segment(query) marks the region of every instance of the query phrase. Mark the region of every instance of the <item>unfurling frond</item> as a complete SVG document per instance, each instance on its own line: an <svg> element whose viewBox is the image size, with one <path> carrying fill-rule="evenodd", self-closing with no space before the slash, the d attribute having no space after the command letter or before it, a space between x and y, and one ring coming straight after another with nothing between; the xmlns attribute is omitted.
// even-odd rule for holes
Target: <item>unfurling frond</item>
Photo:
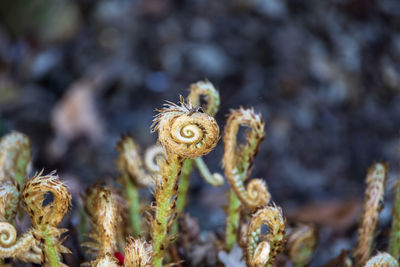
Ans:
<svg viewBox="0 0 400 267"><path fill-rule="evenodd" d="M244 184L249 175L249 170L253 163L253 160L258 151L260 145L265 136L264 127L264 123L260 114L255 113L253 109L240 108L231 111L229 118L228 118L223 139L224 143L224 153L222 161L225 169L225 173L230 185L240 200L248 209L252 210L267 205L270 200L270 196L266 183L260 179L252 179L246 189ZM240 126L249 126L251 130L246 132L246 144L237 146L237 136Z"/></svg>
<svg viewBox="0 0 400 267"><path fill-rule="evenodd" d="M158 131L158 139L165 149L184 158L195 158L209 153L215 146L219 137L219 128L214 118L196 109L190 102L185 103L182 96L180 100L180 105L168 101L164 108L158 110L159 112L153 121L152 130L153 132Z"/></svg>
<svg viewBox="0 0 400 267"><path fill-rule="evenodd" d="M13 181L21 187L23 184L28 172L28 170L31 164L31 156L30 143L29 139L26 135L17 132L13 132L7 135L6 135L0 139L0 183L6 181Z"/></svg>
<svg viewBox="0 0 400 267"><path fill-rule="evenodd" d="M24 188L22 193L26 211L30 215L33 228L33 234L37 241L39 241L43 254L43 265L52 267L55 266L64 266L62 263L61 253L70 253L69 249L63 246L60 236L68 230L57 228L58 224L62 221L65 215L69 210L71 206L71 196L66 185L60 181L60 180L54 171L47 175L42 175L41 171L25 184ZM47 203L51 195L53 200Z"/></svg>
<svg viewBox="0 0 400 267"><path fill-rule="evenodd" d="M366 180L367 186L365 194L363 217L359 226L358 234L359 234L357 246L354 252L356 262L356 266L363 266L371 255L372 248L375 235L375 232L378 221L379 214L382 208L384 190L387 174L387 164L377 163L368 169Z"/></svg>
<svg viewBox="0 0 400 267"><path fill-rule="evenodd" d="M281 209L275 206L268 206L259 210L253 215L247 230L247 234L246 243L247 241L246 258L247 264L251 267L273 266L276 255L282 251L283 247L285 232L285 220L283 217ZM268 228L269 232L266 234L261 233L261 227L265 224Z"/></svg>

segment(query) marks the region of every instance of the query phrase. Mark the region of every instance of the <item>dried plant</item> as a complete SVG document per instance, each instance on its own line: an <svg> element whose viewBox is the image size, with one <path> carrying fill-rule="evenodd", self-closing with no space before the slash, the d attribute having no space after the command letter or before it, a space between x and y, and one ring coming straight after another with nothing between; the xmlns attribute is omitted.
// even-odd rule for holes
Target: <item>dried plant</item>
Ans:
<svg viewBox="0 0 400 267"><path fill-rule="evenodd" d="M363 266L367 261L371 255L372 248L375 235L376 228L378 221L379 214L382 208L383 196L387 173L387 165L380 163L376 163L368 170L366 180L367 186L365 194L364 208L363 215L358 231L359 236L357 246L354 252L356 266Z"/></svg>
<svg viewBox="0 0 400 267"><path fill-rule="evenodd" d="M158 131L158 139L166 151L167 155L166 160L160 162L161 180L157 182L154 193L155 197L154 215L151 219L151 233L153 249L153 257L152 262L153 266L161 266L165 253L167 247L173 237L169 235L169 229L176 216L176 195L179 189L178 182L178 178L180 174L183 162L185 158L195 158L209 153L215 146L219 137L219 128L214 118L202 112L191 105L190 100L187 104L181 96L180 106L168 101L164 108L158 110L159 114L155 117L152 131Z"/></svg>

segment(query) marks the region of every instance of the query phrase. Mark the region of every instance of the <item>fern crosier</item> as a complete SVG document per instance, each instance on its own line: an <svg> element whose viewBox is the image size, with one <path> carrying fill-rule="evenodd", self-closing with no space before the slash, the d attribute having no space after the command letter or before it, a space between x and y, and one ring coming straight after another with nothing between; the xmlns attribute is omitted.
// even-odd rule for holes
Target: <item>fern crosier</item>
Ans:
<svg viewBox="0 0 400 267"><path fill-rule="evenodd" d="M247 236L246 241L247 245L246 250L246 261L249 267L254 267L273 266L275 261L276 255L282 251L284 242L285 232L285 221L281 209L275 206L268 206L258 210L255 214L253 214L247 230ZM269 232L266 234L261 234L261 226L265 224L268 228Z"/></svg>
<svg viewBox="0 0 400 267"><path fill-rule="evenodd" d="M242 107L231 111L225 129L225 133L223 138L224 144L223 165L225 170L225 174L231 187L237 196L247 209L254 210L258 207L267 205L270 199L270 195L266 183L260 179L252 179L248 184L246 190L244 183L249 178L250 172L250 168L253 164L253 160L258 151L260 145L265 136L264 123L260 114L255 113L253 109L246 109ZM237 135L240 126L245 126L250 127L251 131L246 131L246 144L237 146Z"/></svg>
<svg viewBox="0 0 400 267"><path fill-rule="evenodd" d="M31 158L30 143L29 138L25 135L21 133L17 132L13 132L4 136L0 141L0 183L7 181L14 181L21 189L28 172L28 170L31 164Z"/></svg>
<svg viewBox="0 0 400 267"><path fill-rule="evenodd" d="M157 183L154 190L155 200L154 215L151 219L151 232L153 251L152 265L157 267L162 266L162 262L167 248L172 238L169 234L169 229L177 215L176 206L176 195L178 191L178 178L180 174L183 162L185 158L195 158L206 154L214 148L219 138L219 128L214 118L193 107L190 102L185 103L183 97L180 97L180 106L168 101L164 108L160 109L154 120L152 131L158 131L158 139L165 150L167 157L160 164L161 174L161 178Z"/></svg>
<svg viewBox="0 0 400 267"><path fill-rule="evenodd" d="M369 258L371 254L376 228L378 221L379 214L382 208L383 197L387 174L387 165L382 163L377 163L368 169L366 180L367 186L365 193L364 209L362 219L358 231L358 242L354 252L356 266L363 266Z"/></svg>
<svg viewBox="0 0 400 267"><path fill-rule="evenodd" d="M89 248L89 252L96 254L96 259L90 263L94 267L114 259L113 255L117 251L118 237L123 235L119 232L124 230L123 219L123 215L125 208L119 199L114 189L108 186L102 186L96 183L95 185L87 189L84 199L85 209L90 218L92 229L88 236L92 241L83 243L82 245Z"/></svg>
<svg viewBox="0 0 400 267"><path fill-rule="evenodd" d="M39 242L42 253L42 265L52 267L65 266L62 262L61 253L70 253L69 249L62 245L63 240L60 240L60 236L68 230L57 228L57 227L71 207L71 196L66 185L62 183L54 171L46 175L42 175L42 172L38 173L24 185L22 194L26 212L30 215L33 229L33 237ZM49 203L45 203L45 199L48 194L52 194L53 200Z"/></svg>
<svg viewBox="0 0 400 267"><path fill-rule="evenodd" d="M286 248L287 246L287 252L289 256L291 263L296 267L308 266L312 255L316 247L318 239L317 231L316 231L315 227L308 225L301 225L292 230L288 237Z"/></svg>

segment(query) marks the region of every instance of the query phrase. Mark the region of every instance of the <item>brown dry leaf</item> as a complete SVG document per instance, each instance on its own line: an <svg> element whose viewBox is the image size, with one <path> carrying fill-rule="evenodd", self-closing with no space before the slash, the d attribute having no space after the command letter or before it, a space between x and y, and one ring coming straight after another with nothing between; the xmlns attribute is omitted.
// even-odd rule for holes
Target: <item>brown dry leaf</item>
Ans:
<svg viewBox="0 0 400 267"><path fill-rule="evenodd" d="M102 121L95 107L95 90L103 80L103 79L98 76L94 78L84 78L73 83L59 103L57 103L53 110L52 117L52 124L56 132L56 136L50 148L52 155L57 156L62 156L64 153L69 141L81 136L85 136L91 141L95 143L101 141L104 135L104 129Z"/></svg>
<svg viewBox="0 0 400 267"><path fill-rule="evenodd" d="M322 202L311 202L299 208L287 212L287 216L290 220L298 222L315 224L320 227L327 227L338 232L344 232L353 226L356 225L362 211L362 201L355 199L346 199L344 200L333 200Z"/></svg>

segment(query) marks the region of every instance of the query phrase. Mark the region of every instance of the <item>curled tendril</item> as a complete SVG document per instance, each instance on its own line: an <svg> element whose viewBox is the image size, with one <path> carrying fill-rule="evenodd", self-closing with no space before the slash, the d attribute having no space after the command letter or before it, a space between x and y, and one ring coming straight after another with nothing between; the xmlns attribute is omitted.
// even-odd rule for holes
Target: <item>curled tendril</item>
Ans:
<svg viewBox="0 0 400 267"><path fill-rule="evenodd" d="M159 166L158 161L166 158L166 154L162 146L158 145L155 145L148 147L145 152L144 159L144 164L148 171L155 175L159 175L160 171L160 167Z"/></svg>
<svg viewBox="0 0 400 267"><path fill-rule="evenodd" d="M16 181L21 187L30 166L31 155L30 148L30 143L29 139L26 135L17 132L13 132L3 137L0 141L0 182L7 181Z"/></svg>
<svg viewBox="0 0 400 267"><path fill-rule="evenodd" d="M204 111L211 116L214 116L217 112L219 108L220 104L220 98L219 93L215 88L211 82L207 81L199 81L199 82L191 84L190 89L189 87L190 93L188 97L194 107L202 105L201 104L201 96L205 97L206 104L203 108Z"/></svg>
<svg viewBox="0 0 400 267"><path fill-rule="evenodd" d="M88 247L90 252L97 253L97 257L95 261L91 262L92 266L98 266L99 261L106 260L106 255L113 255L117 249L118 227L121 225L119 221L121 217L119 215L119 203L115 192L111 187L103 186L97 184L86 190L86 195L84 199L85 209L91 220L92 224L92 229L88 236L93 241L84 243L81 245Z"/></svg>
<svg viewBox="0 0 400 267"><path fill-rule="evenodd" d="M19 191L17 187L13 182L9 181L3 183L1 184L0 182L0 221L5 221L9 222L14 219L18 210L20 200L20 196Z"/></svg>
<svg viewBox="0 0 400 267"><path fill-rule="evenodd" d="M252 165L254 157L257 153L260 145L265 136L264 127L264 123L260 114L255 113L253 109L246 109L241 107L241 108L231 111L225 129L225 134L223 138L224 144L224 153L222 161L225 169L225 175L234 191L243 204L248 208L251 209L267 205L270 199L270 195L266 184L261 179L252 179L246 190L244 183L249 175L249 170ZM240 126L247 126L252 130L246 132L246 144L237 146L237 134Z"/></svg>
<svg viewBox="0 0 400 267"><path fill-rule="evenodd" d="M128 244L125 249L125 263L124 265L128 267L146 267L151 266L152 256L152 246L144 240L142 239L134 239L130 237L129 239L128 237Z"/></svg>
<svg viewBox="0 0 400 267"><path fill-rule="evenodd" d="M185 158L195 158L209 153L215 146L219 137L219 128L214 118L202 112L198 109L192 106L191 102L185 103L184 99L181 95L180 100L180 105L168 101L164 108L158 109L159 113L154 118L152 128L152 132L158 131L159 136L158 139L163 147L173 153Z"/></svg>
<svg viewBox="0 0 400 267"><path fill-rule="evenodd" d="M288 240L287 244L288 254L291 261L294 266L307 266L314 251L317 244L318 238L316 228L308 225L301 225L294 229L292 233L288 236Z"/></svg>
<svg viewBox="0 0 400 267"><path fill-rule="evenodd" d="M257 211L253 216L248 227L246 242L247 242L246 257L247 264L252 267L273 266L277 254L282 250L285 231L285 221L283 217L281 209L275 206L267 206ZM270 231L266 234L261 234L261 226L265 224Z"/></svg>
<svg viewBox="0 0 400 267"><path fill-rule="evenodd" d="M381 253L377 253L379 254L375 256L370 259L369 259L365 265L365 267L399 267L399 262L392 256L388 253L385 252Z"/></svg>
<svg viewBox="0 0 400 267"><path fill-rule="evenodd" d="M123 173L128 173L133 183L140 186L146 187L153 186L155 182L154 177L145 170L142 159L140 155L140 151L139 147L131 136L123 136L117 145L117 150L120 154L116 161L116 164L119 170Z"/></svg>
<svg viewBox="0 0 400 267"><path fill-rule="evenodd" d="M35 249L37 241L35 239L33 235L33 231L31 229L17 240L17 232L13 225L9 223L5 222L0 222L0 259L5 258L11 258L18 259L22 261L27 261L39 264L41 261L41 250L31 251L31 249Z"/></svg>
<svg viewBox="0 0 400 267"><path fill-rule="evenodd" d="M368 169L366 180L367 186L365 193L364 209L362 219L358 231L359 236L357 245L354 254L357 266L363 266L369 258L371 254L373 242L374 240L376 227L378 222L379 214L382 208L382 206L384 191L387 174L387 165L382 163L377 163Z"/></svg>

